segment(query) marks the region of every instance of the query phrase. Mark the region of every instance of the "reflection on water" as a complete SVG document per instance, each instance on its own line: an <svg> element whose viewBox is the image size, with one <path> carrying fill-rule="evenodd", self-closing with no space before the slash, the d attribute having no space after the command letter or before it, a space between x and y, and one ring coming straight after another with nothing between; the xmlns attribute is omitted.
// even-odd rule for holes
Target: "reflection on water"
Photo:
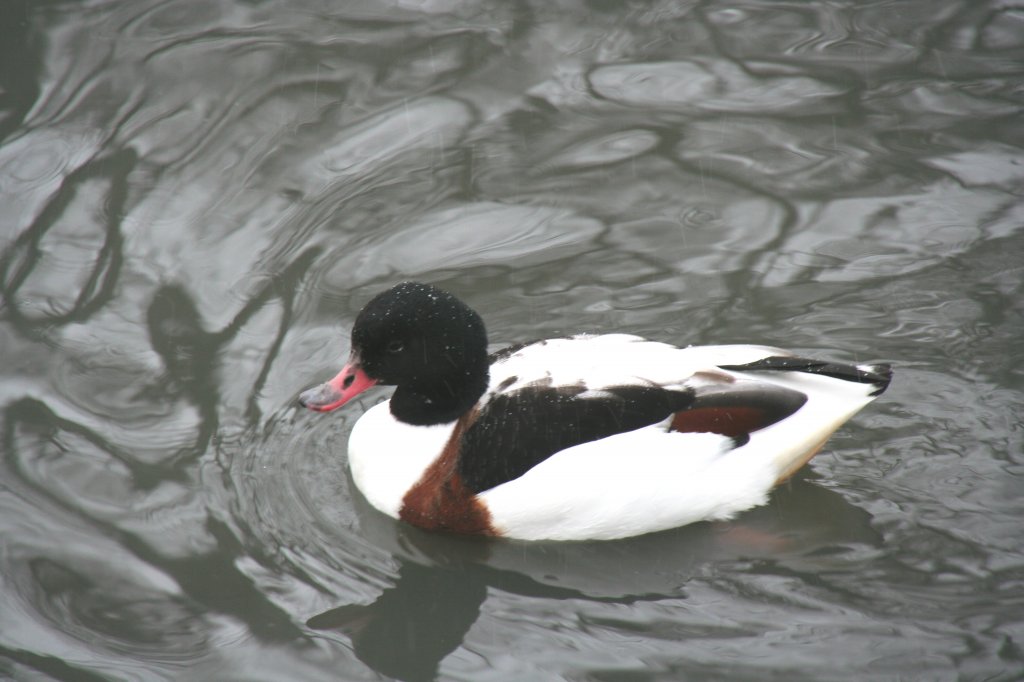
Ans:
<svg viewBox="0 0 1024 682"><path fill-rule="evenodd" d="M827 553L845 554L853 544L878 545L879 537L869 526L869 516L833 493L799 481L779 494L772 508L756 510L744 516L743 523L706 524L613 543L569 543L538 546L520 543L493 543L426 535L414 529L399 527L360 504L368 516L362 526L375 543L387 548L400 562L394 582L370 604L345 604L311 617L306 625L317 630L334 631L350 638L356 656L378 672L404 680L435 679L439 662L459 645L479 617L489 591L532 600L616 605L628 609L677 599L684 595L687 579L710 563L748 564L754 560L766 567L783 558L796 559L794 552L809 552L809 548L828 546ZM780 519L786 519L787 529L779 531Z"/></svg>
<svg viewBox="0 0 1024 682"><path fill-rule="evenodd" d="M83 680L148 679L473 679L1017 679L1024 675L1021 614L1022 346L1021 78L1024 71L1024 12L1009 3L956 0L859 3L388 3L116 1L82 6L13 1L0 22L0 345L5 361L0 387L0 676ZM319 421L294 409L295 393L342 358L354 315L371 294L407 276L456 290L485 315L494 345L573 331L619 329L679 343L760 341L845 359L894 361L900 368L892 390L833 439L805 477L777 492L768 506L737 518L614 543L555 544L487 543L420 533L379 516L349 487L343 445L361 406Z"/></svg>

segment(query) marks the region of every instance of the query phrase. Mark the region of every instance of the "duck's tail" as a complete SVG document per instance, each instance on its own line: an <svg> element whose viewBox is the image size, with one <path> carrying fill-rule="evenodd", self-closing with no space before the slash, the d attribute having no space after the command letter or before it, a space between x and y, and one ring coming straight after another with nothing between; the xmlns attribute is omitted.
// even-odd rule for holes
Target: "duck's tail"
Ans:
<svg viewBox="0 0 1024 682"><path fill-rule="evenodd" d="M862 408L887 389L892 380L893 370L889 364L846 364L788 356L772 355L746 364L720 365L722 369L799 392L806 396L806 402L790 415L751 435L752 445L774 453L774 462L778 472L777 483L790 477L813 457L836 430Z"/></svg>

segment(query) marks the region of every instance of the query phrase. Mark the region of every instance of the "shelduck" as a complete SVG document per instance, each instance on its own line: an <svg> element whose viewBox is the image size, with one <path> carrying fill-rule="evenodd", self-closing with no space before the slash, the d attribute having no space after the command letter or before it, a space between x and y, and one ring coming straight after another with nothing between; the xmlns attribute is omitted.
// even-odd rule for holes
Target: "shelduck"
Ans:
<svg viewBox="0 0 1024 682"><path fill-rule="evenodd" d="M614 539L662 530L702 520L721 520L765 502L771 488L801 468L843 423L887 388L892 372L888 364L854 365L802 358L777 348L749 345L679 347L626 334L580 335L522 343L488 355L486 329L479 315L450 293L424 283L404 282L372 298L355 319L348 362L336 377L299 395L302 406L321 412L337 409L374 385L396 386L390 399L369 409L353 427L349 441L349 463L355 484L376 510L424 529L532 540Z"/></svg>

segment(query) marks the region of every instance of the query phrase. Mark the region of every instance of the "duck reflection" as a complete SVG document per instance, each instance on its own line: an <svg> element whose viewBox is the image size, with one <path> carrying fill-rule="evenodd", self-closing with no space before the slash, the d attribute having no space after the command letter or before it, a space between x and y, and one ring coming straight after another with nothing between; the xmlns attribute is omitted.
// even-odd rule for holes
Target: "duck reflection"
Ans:
<svg viewBox="0 0 1024 682"><path fill-rule="evenodd" d="M709 565L756 559L796 561L850 544L879 545L882 537L872 528L870 514L848 503L842 496L799 478L776 492L768 505L746 513L731 523L705 523L619 541L580 543L521 543L429 534L385 518L361 502L362 529L376 542L386 546L401 563L394 584L369 605L343 605L311 617L305 625L315 630L332 630L347 636L360 660L382 675L409 682L436 679L441 661L463 643L490 591L551 600L582 600L621 604L684 598L686 582L698 571L706 571Z"/></svg>
<svg viewBox="0 0 1024 682"><path fill-rule="evenodd" d="M404 562L399 571L395 585L382 593L373 604L367 606L353 605L342 606L310 618L307 624L310 628L339 630L350 636L357 656L367 665L383 675L411 682L434 679L441 660L461 644L466 634L478 617L487 593L487 582L460 570L425 566L411 562Z"/></svg>

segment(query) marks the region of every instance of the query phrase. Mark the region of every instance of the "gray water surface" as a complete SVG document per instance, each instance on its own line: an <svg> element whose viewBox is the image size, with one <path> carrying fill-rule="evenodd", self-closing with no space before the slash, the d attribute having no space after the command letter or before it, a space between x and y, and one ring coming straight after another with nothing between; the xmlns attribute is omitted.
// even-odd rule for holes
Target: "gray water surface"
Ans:
<svg viewBox="0 0 1024 682"><path fill-rule="evenodd" d="M397 2L116 0L89 2L7 1L0 14L0 675L19 680L726 680L1016 680L1024 678L1024 111L1024 5L999 0L747 2ZM373 293L409 277L448 287L484 314L494 346L577 331L625 331L679 344L756 342L846 361L890 361L898 368L892 389L842 429L797 479L776 491L769 504L732 520L608 543L492 543L421 533L378 515L350 486L343 447L354 420L388 391L380 389L329 417L300 410L295 395L339 369L355 313Z"/></svg>

